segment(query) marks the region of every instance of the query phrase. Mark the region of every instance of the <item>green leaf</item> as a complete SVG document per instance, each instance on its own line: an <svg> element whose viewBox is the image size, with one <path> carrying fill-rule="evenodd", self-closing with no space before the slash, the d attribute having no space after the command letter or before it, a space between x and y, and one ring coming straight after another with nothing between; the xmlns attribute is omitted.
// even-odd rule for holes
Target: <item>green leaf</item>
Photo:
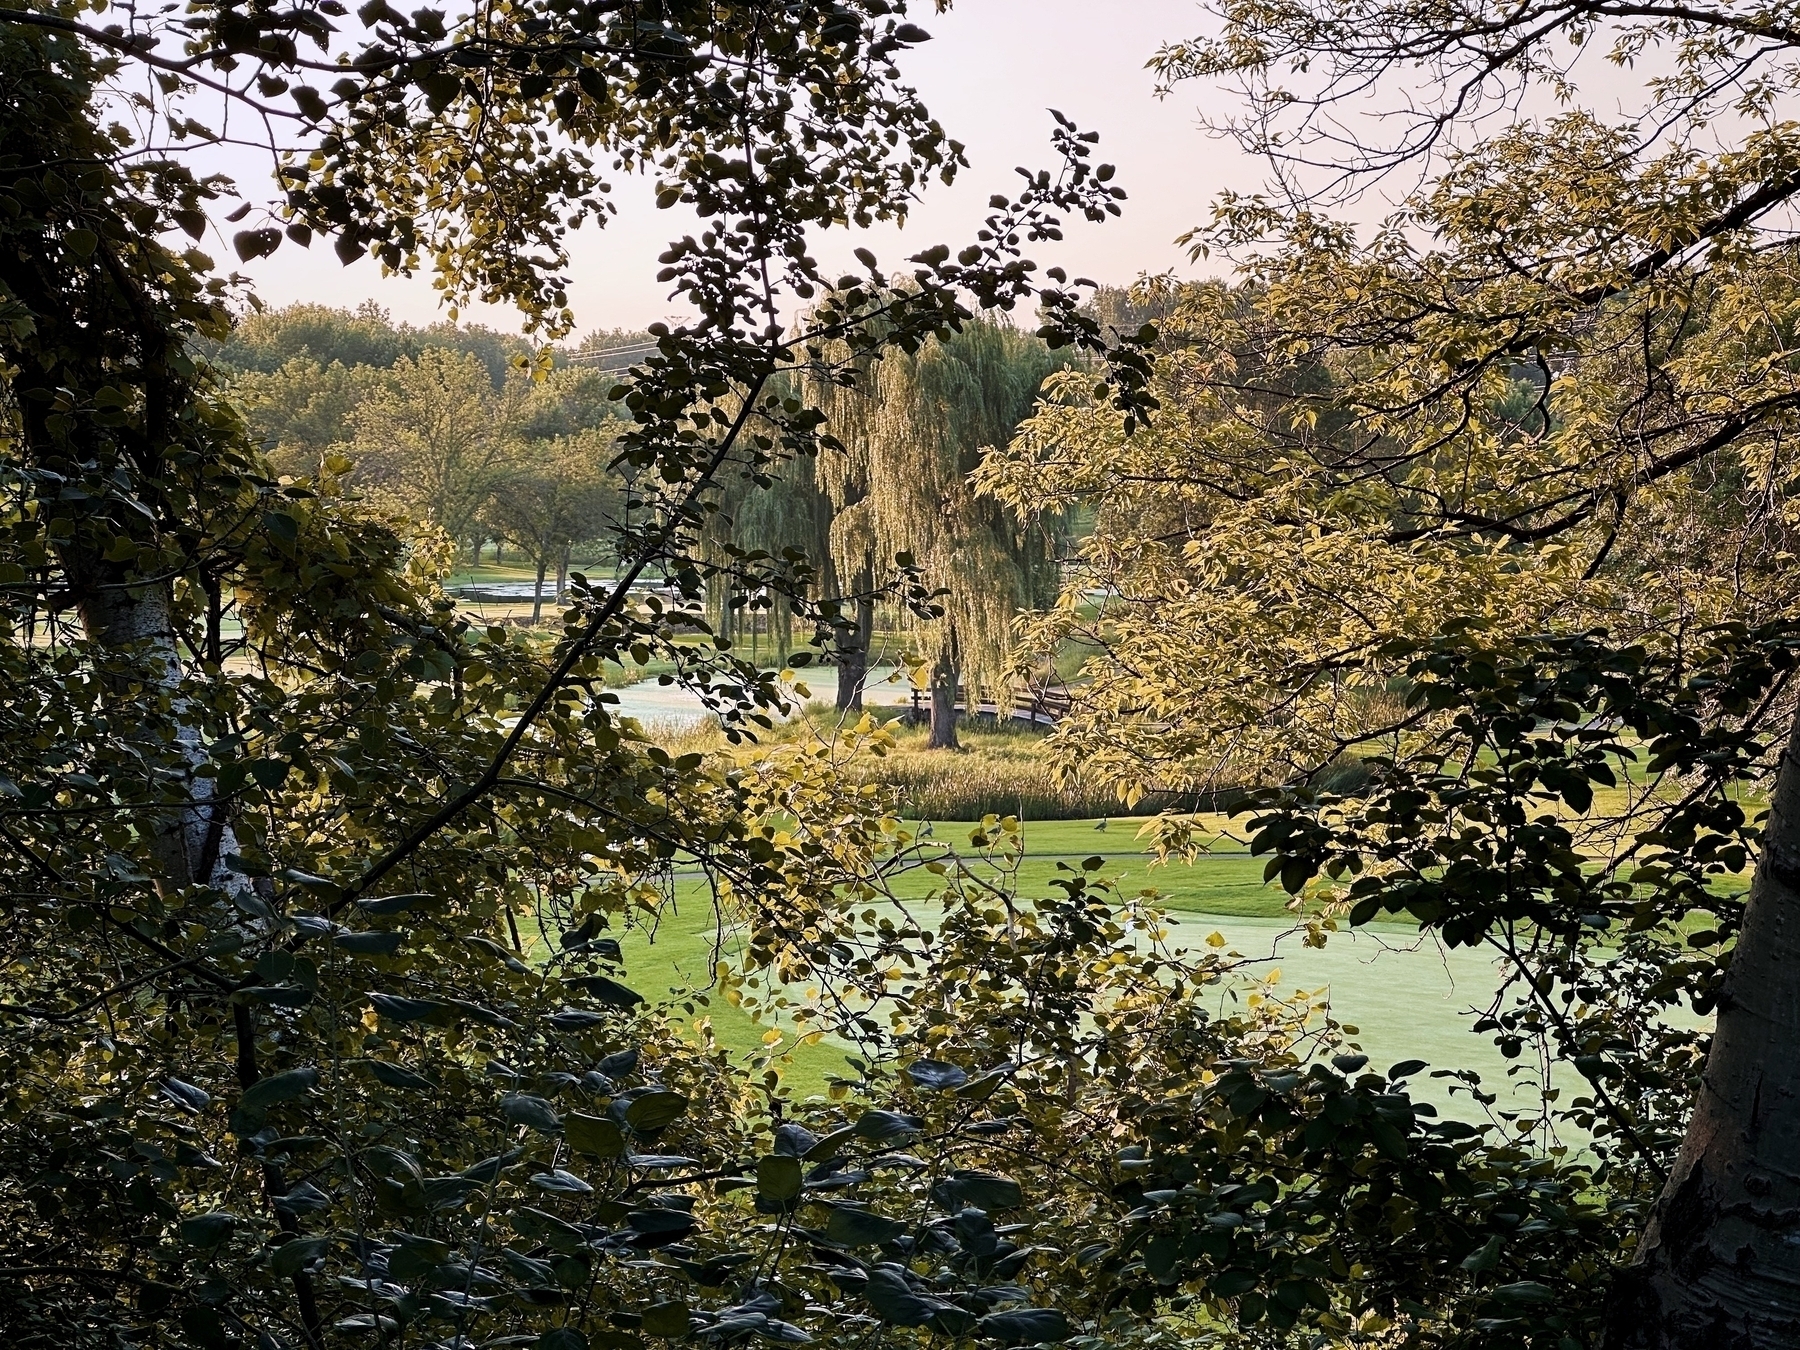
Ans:
<svg viewBox="0 0 1800 1350"><path fill-rule="evenodd" d="M1504 1244L1503 1236L1497 1233L1490 1236L1486 1243L1463 1259L1459 1268L1473 1274L1480 1274L1494 1268L1498 1263Z"/></svg>
<svg viewBox="0 0 1800 1350"><path fill-rule="evenodd" d="M245 1091L239 1102L241 1108L259 1110L300 1097L312 1089L319 1081L319 1070L310 1067L294 1069L262 1079Z"/></svg>
<svg viewBox="0 0 1800 1350"><path fill-rule="evenodd" d="M279 1278L290 1278L323 1254L330 1240L322 1235L295 1239L283 1244L272 1253L270 1260L271 1271Z"/></svg>
<svg viewBox="0 0 1800 1350"><path fill-rule="evenodd" d="M820 1142L818 1137L804 1127L791 1122L785 1122L775 1128L773 1150L775 1154L799 1158L806 1157Z"/></svg>
<svg viewBox="0 0 1800 1350"><path fill-rule="evenodd" d="M338 934L334 937L335 945L353 955L377 955L387 957L393 957L404 943L405 936L397 932L370 931Z"/></svg>
<svg viewBox="0 0 1800 1350"><path fill-rule="evenodd" d="M772 1154L758 1159L756 1172L758 1194L765 1199L778 1203L790 1202L800 1195L802 1187L802 1171L800 1158L788 1155Z"/></svg>
<svg viewBox="0 0 1800 1350"><path fill-rule="evenodd" d="M373 915L384 916L405 912L436 900L437 896L427 893L406 893L360 899L355 903L365 912Z"/></svg>
<svg viewBox="0 0 1800 1350"><path fill-rule="evenodd" d="M415 1090L430 1090L438 1086L429 1079L398 1065L377 1059L365 1059L360 1063L372 1076L382 1083L392 1087Z"/></svg>
<svg viewBox="0 0 1800 1350"><path fill-rule="evenodd" d="M690 1101L684 1095L664 1089L650 1091L633 1099L626 1108L625 1121L632 1129L640 1133L653 1133L667 1127L687 1110Z"/></svg>
<svg viewBox="0 0 1800 1350"><path fill-rule="evenodd" d="M1240 1269L1229 1269L1214 1277L1209 1284L1210 1292L1219 1297L1229 1298L1241 1296L1256 1286L1257 1278L1253 1273Z"/></svg>
<svg viewBox="0 0 1800 1350"><path fill-rule="evenodd" d="M1379 1152L1390 1159L1398 1161L1407 1155L1407 1144L1405 1136L1390 1123L1377 1115L1368 1118L1368 1128L1370 1137Z"/></svg>
<svg viewBox="0 0 1800 1350"><path fill-rule="evenodd" d="M462 1171L461 1176L478 1185L488 1185L495 1181L503 1171L524 1155L525 1149L514 1149L504 1154L488 1157Z"/></svg>
<svg viewBox="0 0 1800 1350"><path fill-rule="evenodd" d="M611 1006L627 1009L646 1002L642 995L622 984L601 975L591 975L566 979L564 984Z"/></svg>
<svg viewBox="0 0 1800 1350"><path fill-rule="evenodd" d="M610 1015L582 1009L566 1008L556 1013L547 1015L544 1020L555 1030L566 1033L580 1032L602 1024L610 1020Z"/></svg>
<svg viewBox="0 0 1800 1350"><path fill-rule="evenodd" d="M690 1329L690 1315L686 1303L677 1299L651 1305L641 1313L641 1330L648 1335L664 1338L686 1337Z"/></svg>
<svg viewBox="0 0 1800 1350"><path fill-rule="evenodd" d="M907 1231L904 1224L868 1210L847 1205L832 1205L825 1232L828 1240L840 1246L853 1247L878 1245L892 1241Z"/></svg>
<svg viewBox="0 0 1800 1350"><path fill-rule="evenodd" d="M856 1137L876 1143L886 1143L916 1135L923 1129L923 1121L918 1117L876 1109L864 1112L855 1123L854 1129Z"/></svg>
<svg viewBox="0 0 1800 1350"><path fill-rule="evenodd" d="M516 1093L503 1097L502 1110L509 1124L522 1125L546 1133L554 1133L560 1129L562 1123L550 1103L543 1098L528 1094Z"/></svg>
<svg viewBox="0 0 1800 1350"><path fill-rule="evenodd" d="M215 1211L181 1221L178 1231L181 1241L187 1245L204 1248L214 1248L228 1240L235 1228L236 1216L227 1212Z"/></svg>
<svg viewBox="0 0 1800 1350"><path fill-rule="evenodd" d="M98 234L91 230L80 227L68 230L63 237L64 246L79 257L86 258L92 255L100 243Z"/></svg>
<svg viewBox="0 0 1800 1350"><path fill-rule="evenodd" d="M279 875L282 879L311 890L326 894L336 893L339 889L337 883L328 878L293 868L282 869Z"/></svg>
<svg viewBox="0 0 1800 1350"><path fill-rule="evenodd" d="M388 1272L391 1279L408 1283L426 1275L449 1260L452 1250L449 1244L440 1240L404 1232L396 1235L396 1244L388 1259Z"/></svg>
<svg viewBox="0 0 1800 1350"><path fill-rule="evenodd" d="M593 1193L593 1187L579 1177L562 1169L553 1169L549 1171L532 1175L530 1179L533 1184L546 1191L557 1194L586 1195Z"/></svg>
<svg viewBox="0 0 1800 1350"><path fill-rule="evenodd" d="M1554 1291L1541 1283L1533 1281L1523 1281L1494 1288L1489 1294L1492 1298L1505 1302L1535 1304L1551 1302L1556 1298Z"/></svg>
<svg viewBox="0 0 1800 1350"><path fill-rule="evenodd" d="M536 1350L589 1350L589 1341L581 1331L571 1327L558 1327L545 1332L535 1342Z"/></svg>
<svg viewBox="0 0 1800 1350"><path fill-rule="evenodd" d="M976 1327L976 1335L981 1338L999 1340L1006 1344L1040 1344L1067 1340L1074 1331L1065 1315L1060 1310L1044 1308L1021 1308L991 1314L980 1319Z"/></svg>
<svg viewBox="0 0 1800 1350"><path fill-rule="evenodd" d="M291 92L291 96L299 110L304 116L316 122L325 120L327 114L327 106L322 96L315 90L306 86L296 86Z"/></svg>
<svg viewBox="0 0 1800 1350"><path fill-rule="evenodd" d="M936 1188L940 1202L947 1210L969 1206L986 1211L1002 1211L1020 1207L1024 1203L1019 1183L1005 1177L978 1171L957 1170Z"/></svg>
<svg viewBox="0 0 1800 1350"><path fill-rule="evenodd" d="M816 1162L829 1160L839 1153L843 1145L856 1137L855 1126L847 1126L821 1137L806 1150L803 1155L804 1160ZM778 1136L777 1145L778 1152L780 1148L780 1140Z"/></svg>
<svg viewBox="0 0 1800 1350"><path fill-rule="evenodd" d="M977 1320L973 1314L953 1304L914 1292L899 1271L878 1266L869 1273L863 1296L882 1321L899 1326L927 1326L947 1336L961 1336L973 1329Z"/></svg>
<svg viewBox="0 0 1800 1350"><path fill-rule="evenodd" d="M372 1006L381 1017L398 1022L419 1022L448 1026L454 1019L455 1009L443 1002L388 995L370 991L369 998Z"/></svg>
<svg viewBox="0 0 1800 1350"><path fill-rule="evenodd" d="M248 261L271 254L279 247L282 239L282 232L274 227L235 232L233 239L234 248L241 261Z"/></svg>
<svg viewBox="0 0 1800 1350"><path fill-rule="evenodd" d="M957 1066L943 1061L925 1059L916 1061L906 1067L906 1072L915 1084L924 1089L935 1091L952 1091L968 1083L969 1076L966 1071Z"/></svg>
<svg viewBox="0 0 1800 1350"><path fill-rule="evenodd" d="M566 1252L584 1251L586 1241L581 1230L550 1214L538 1209L528 1207L513 1213L512 1226L524 1236L539 1241L556 1250Z"/></svg>
<svg viewBox="0 0 1800 1350"><path fill-rule="evenodd" d="M578 1113L572 1113L563 1118L564 1138L575 1151L600 1159L611 1159L621 1157L625 1151L623 1134L617 1123L612 1120Z"/></svg>
<svg viewBox="0 0 1800 1350"><path fill-rule="evenodd" d="M664 1243L676 1241L690 1234L697 1224L694 1216L685 1210L670 1208L651 1208L634 1211L627 1215L627 1222L632 1229L646 1238L659 1240Z"/></svg>

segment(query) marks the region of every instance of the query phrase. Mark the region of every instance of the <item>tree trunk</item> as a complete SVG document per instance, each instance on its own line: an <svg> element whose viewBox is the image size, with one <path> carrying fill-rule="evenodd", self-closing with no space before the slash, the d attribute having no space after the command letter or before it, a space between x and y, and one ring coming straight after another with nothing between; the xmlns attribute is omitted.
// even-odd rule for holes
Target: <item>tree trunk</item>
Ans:
<svg viewBox="0 0 1800 1350"><path fill-rule="evenodd" d="M249 879L227 868L226 861L237 849L237 841L223 805L213 802L212 779L196 775L209 758L199 711L180 690L184 673L173 620L173 599L166 582L129 587L117 581L84 584L79 609L87 636L116 659L130 661L132 677L168 691L179 755L191 772L184 787L185 800L171 807L167 818L153 825L154 850L169 886L213 885L247 901L252 888ZM86 566L72 559L71 576L85 579L113 570Z"/></svg>
<svg viewBox="0 0 1800 1350"><path fill-rule="evenodd" d="M570 549L564 548L558 556L555 584L555 600L560 605L564 600L570 563Z"/></svg>
<svg viewBox="0 0 1800 1350"><path fill-rule="evenodd" d="M960 671L947 657L940 659L933 668L930 685L930 719L927 749L960 749L958 734L958 717L955 704Z"/></svg>
<svg viewBox="0 0 1800 1350"><path fill-rule="evenodd" d="M858 602L854 639L840 648L836 705L839 711L861 711L864 706L864 686L866 681L873 626L873 601L862 597Z"/></svg>
<svg viewBox="0 0 1800 1350"><path fill-rule="evenodd" d="M1608 1322L1608 1350L1773 1350L1800 1345L1800 727L1797 723L1782 759L1742 929L1720 997L1715 1034L1683 1145L1639 1246L1637 1257L1615 1287Z"/></svg>
<svg viewBox="0 0 1800 1350"><path fill-rule="evenodd" d="M536 572L531 621L533 625L538 623L541 615L544 587L547 571L547 558L541 552L536 567Z"/></svg>

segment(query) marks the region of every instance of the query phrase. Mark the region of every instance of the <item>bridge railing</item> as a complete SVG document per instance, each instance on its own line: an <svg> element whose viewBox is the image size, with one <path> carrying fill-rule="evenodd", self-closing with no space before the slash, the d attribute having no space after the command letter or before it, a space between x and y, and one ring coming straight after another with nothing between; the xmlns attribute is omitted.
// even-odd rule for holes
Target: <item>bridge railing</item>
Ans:
<svg viewBox="0 0 1800 1350"><path fill-rule="evenodd" d="M1072 701L1067 691L1059 687L1031 687L1015 691L1010 701L1003 704L989 698L979 698L971 705L966 688L958 687L956 710L966 715L985 715L1000 719L1024 722L1032 726L1053 726L1068 715ZM915 688L911 691L909 719L916 723L929 717L929 693Z"/></svg>

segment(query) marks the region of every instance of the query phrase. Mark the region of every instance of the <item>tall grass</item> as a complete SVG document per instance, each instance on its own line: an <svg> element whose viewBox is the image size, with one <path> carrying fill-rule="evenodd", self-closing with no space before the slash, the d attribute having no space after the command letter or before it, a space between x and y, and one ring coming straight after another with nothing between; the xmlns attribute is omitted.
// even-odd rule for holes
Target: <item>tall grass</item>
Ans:
<svg viewBox="0 0 1800 1350"><path fill-rule="evenodd" d="M849 762L844 769L851 781L881 783L896 790L898 811L911 819L976 820L987 814L1011 815L1030 820L1059 820L1153 814L1164 809L1197 809L1197 802L1153 792L1127 808L1115 791L1103 784L1064 780L1046 744L1045 731L985 718L965 718L959 732L963 747L960 751L928 750L926 728L908 726L897 709L871 710L894 738L896 747L884 756L864 755ZM645 728L652 739L672 753L717 752L726 748L714 722L694 726L654 724ZM829 704L813 703L799 718L762 736L763 741L795 740L815 736L830 739L839 724L839 714Z"/></svg>
<svg viewBox="0 0 1800 1350"><path fill-rule="evenodd" d="M859 760L851 766L851 773L863 781L883 782L897 791L901 813L915 819L974 820L988 814L1011 815L1030 820L1082 819L1127 813L1116 792L1099 784L1064 781L1046 747L1044 732L968 718L959 729L963 747L960 751L926 750L926 729L889 723L897 744L885 757Z"/></svg>

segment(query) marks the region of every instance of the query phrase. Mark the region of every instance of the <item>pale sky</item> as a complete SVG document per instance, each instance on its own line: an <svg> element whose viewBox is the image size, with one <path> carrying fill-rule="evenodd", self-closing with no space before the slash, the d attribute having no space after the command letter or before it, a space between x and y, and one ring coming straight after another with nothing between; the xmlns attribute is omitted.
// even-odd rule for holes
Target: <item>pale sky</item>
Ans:
<svg viewBox="0 0 1800 1350"><path fill-rule="evenodd" d="M1015 191L1014 166L1050 167L1051 106L1101 137L1095 158L1118 166L1117 182L1130 193L1123 216L1099 225L1073 223L1062 245L1036 247L1030 254L1042 267L1060 263L1070 274L1118 284L1164 270L1197 275L1174 238L1207 218L1210 201L1222 188L1250 189L1262 180L1262 168L1199 130L1201 100L1217 115L1231 109L1226 95L1194 86L1159 102L1145 63L1161 42L1201 31L1208 21L1195 0L961 0L950 14L936 15L920 3L914 16L935 39L906 55L902 69L950 135L966 143L970 165L956 185L929 187L905 231L836 232L819 238L814 252L833 270L848 270L852 248L867 243L888 270L900 270L905 256L941 241L955 248L972 241L992 193ZM603 232L586 229L571 236L573 295L578 333L595 328L634 328L679 312L655 277L658 255L674 237L690 232L691 218L655 210L645 181L628 179L614 187L621 212ZM290 245L248 268L265 303L280 306L299 300L353 306L371 297L402 320L425 324L444 317L428 279L383 278L369 259L344 269L325 243L306 251ZM463 315L505 329L518 327L512 312L490 308ZM242 175L245 192L256 196L249 174Z"/></svg>

